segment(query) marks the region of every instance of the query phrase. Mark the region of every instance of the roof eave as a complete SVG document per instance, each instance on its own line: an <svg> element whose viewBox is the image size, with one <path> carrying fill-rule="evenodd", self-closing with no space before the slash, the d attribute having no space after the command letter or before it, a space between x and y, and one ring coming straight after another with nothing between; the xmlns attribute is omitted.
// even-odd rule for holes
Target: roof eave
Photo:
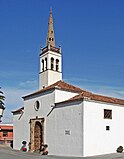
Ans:
<svg viewBox="0 0 124 159"><path fill-rule="evenodd" d="M110 102L99 100L91 99L89 98L84 100L90 102L95 102L103 104L107 104L105 103L110 104L111 104L115 105L124 106L124 104L122 103L114 102Z"/></svg>
<svg viewBox="0 0 124 159"><path fill-rule="evenodd" d="M71 103L75 101L83 101L83 98L78 98L76 99L68 100L56 103L55 104L56 107L59 103L60 104Z"/></svg>
<svg viewBox="0 0 124 159"><path fill-rule="evenodd" d="M52 88L50 88L46 90L42 90L41 92L41 90L37 92L27 95L22 97L24 100L29 97L32 97L39 94L49 91L55 89L54 87Z"/></svg>

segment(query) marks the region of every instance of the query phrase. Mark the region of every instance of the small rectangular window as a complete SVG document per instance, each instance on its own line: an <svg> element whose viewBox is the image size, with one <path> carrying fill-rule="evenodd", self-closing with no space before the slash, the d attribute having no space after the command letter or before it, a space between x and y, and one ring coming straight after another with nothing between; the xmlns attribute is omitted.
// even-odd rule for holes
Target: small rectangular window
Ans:
<svg viewBox="0 0 124 159"><path fill-rule="evenodd" d="M70 135L71 134L70 130L65 130L65 135Z"/></svg>
<svg viewBox="0 0 124 159"><path fill-rule="evenodd" d="M110 130L110 126L106 126L106 130L109 131Z"/></svg>
<svg viewBox="0 0 124 159"><path fill-rule="evenodd" d="M8 131L3 131L3 137L7 137L8 135Z"/></svg>
<svg viewBox="0 0 124 159"><path fill-rule="evenodd" d="M112 110L104 109L104 119L112 119Z"/></svg>

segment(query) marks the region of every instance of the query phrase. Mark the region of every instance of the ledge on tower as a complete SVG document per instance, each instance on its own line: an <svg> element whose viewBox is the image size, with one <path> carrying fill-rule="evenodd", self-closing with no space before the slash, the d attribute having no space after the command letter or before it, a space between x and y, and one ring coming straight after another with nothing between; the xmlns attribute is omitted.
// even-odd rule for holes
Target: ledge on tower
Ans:
<svg viewBox="0 0 124 159"><path fill-rule="evenodd" d="M47 51L51 51L61 54L61 47L58 48L50 45L47 46L43 48L41 46L41 51L40 55L41 55L47 52Z"/></svg>

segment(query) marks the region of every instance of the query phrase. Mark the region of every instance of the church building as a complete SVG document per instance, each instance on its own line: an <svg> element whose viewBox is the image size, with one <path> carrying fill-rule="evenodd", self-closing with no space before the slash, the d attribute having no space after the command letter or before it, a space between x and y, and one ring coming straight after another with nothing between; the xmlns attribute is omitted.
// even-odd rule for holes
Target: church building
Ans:
<svg viewBox="0 0 124 159"><path fill-rule="evenodd" d="M52 12L51 10L48 23L48 30L46 42L46 46L40 49L40 62L39 85L39 90L23 97L24 102L24 106L12 112L13 114L13 123L14 127L13 130L14 136L13 135L14 145L13 144L14 149L20 150L23 141L27 141L27 148L30 142L31 153L40 149L41 144L47 144L48 146L49 155L70 156L76 156L80 157L98 155L110 153L115 153L119 146L124 146L124 100L100 95L89 92L77 87L67 83L62 80L62 56L61 47L57 47L55 43L55 38L54 33Z"/></svg>

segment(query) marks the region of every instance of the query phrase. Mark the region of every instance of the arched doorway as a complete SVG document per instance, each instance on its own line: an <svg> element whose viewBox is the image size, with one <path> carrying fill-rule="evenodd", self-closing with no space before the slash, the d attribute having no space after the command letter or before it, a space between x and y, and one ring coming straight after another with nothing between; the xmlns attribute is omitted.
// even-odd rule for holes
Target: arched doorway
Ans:
<svg viewBox="0 0 124 159"><path fill-rule="evenodd" d="M41 123L37 121L35 124L34 131L34 150L39 150L41 145L43 142L43 132L42 134L43 131Z"/></svg>
<svg viewBox="0 0 124 159"><path fill-rule="evenodd" d="M44 120L46 119L42 118L33 118L35 119L30 119L30 139L31 147L31 151L34 151L39 149L41 144L43 143L44 145Z"/></svg>

